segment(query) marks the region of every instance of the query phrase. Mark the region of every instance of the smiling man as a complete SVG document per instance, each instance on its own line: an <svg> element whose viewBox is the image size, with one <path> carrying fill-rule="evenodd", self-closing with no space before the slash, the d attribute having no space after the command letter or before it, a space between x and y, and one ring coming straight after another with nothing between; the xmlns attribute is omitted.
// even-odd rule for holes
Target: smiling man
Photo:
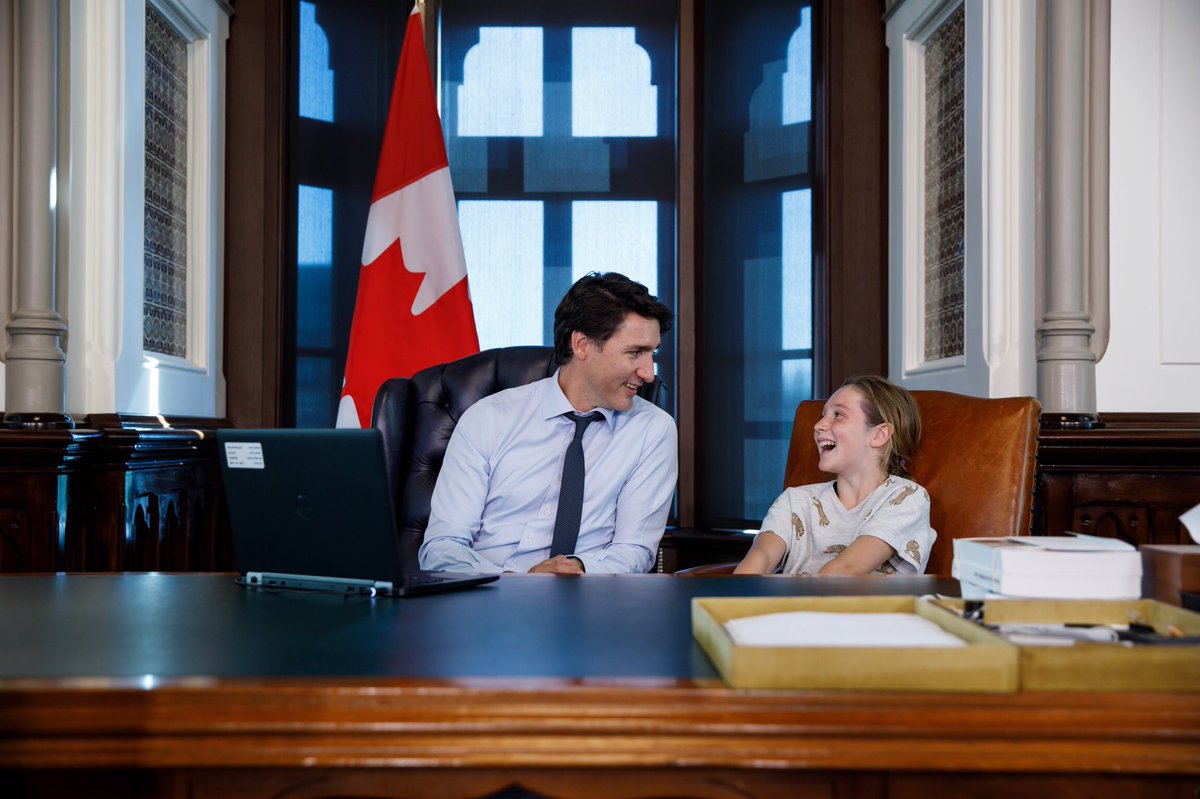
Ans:
<svg viewBox="0 0 1200 799"><path fill-rule="evenodd" d="M677 432L670 415L636 395L639 386L654 379L653 354L672 322L672 312L640 284L616 273L589 274L573 284L555 312L554 339L559 369L552 377L483 398L465 412L453 432L432 498L430 520L420 552L422 569L465 572L620 573L647 572L654 562L677 477Z"/></svg>

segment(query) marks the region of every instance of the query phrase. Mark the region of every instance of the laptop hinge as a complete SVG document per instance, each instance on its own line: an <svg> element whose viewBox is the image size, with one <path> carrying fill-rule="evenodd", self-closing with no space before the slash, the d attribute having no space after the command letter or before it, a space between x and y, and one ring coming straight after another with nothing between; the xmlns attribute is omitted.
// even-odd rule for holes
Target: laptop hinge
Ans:
<svg viewBox="0 0 1200 799"><path fill-rule="evenodd" d="M379 594L391 594L394 590L394 584L389 581L379 581L367 579L334 577L268 572L247 572L244 577L245 585L253 587L296 589L338 593L374 595Z"/></svg>

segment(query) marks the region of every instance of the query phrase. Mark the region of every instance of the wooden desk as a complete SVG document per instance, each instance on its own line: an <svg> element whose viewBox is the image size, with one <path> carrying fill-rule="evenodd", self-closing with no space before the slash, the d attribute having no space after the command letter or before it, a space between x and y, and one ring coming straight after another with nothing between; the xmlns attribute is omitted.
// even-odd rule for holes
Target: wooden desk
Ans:
<svg viewBox="0 0 1200 799"><path fill-rule="evenodd" d="M725 688L690 635L690 600L693 596L906 593L954 589L954 582L934 579L834 580L730 578L510 576L472 591L406 600L384 600L242 590L227 575L17 576L0 578L0 795L485 797L513 785L553 797L932 796L1192 796L1200 782L1200 696L1051 694L981 695L735 691Z"/></svg>

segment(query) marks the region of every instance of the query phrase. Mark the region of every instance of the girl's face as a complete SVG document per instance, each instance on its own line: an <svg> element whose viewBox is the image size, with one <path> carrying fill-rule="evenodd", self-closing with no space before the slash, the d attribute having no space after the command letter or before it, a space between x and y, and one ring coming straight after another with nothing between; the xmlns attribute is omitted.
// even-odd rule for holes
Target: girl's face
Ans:
<svg viewBox="0 0 1200 799"><path fill-rule="evenodd" d="M856 386L844 386L832 395L826 404L822 416L814 426L814 436L819 455L819 469L834 474L864 473L880 469L890 431L888 424L871 425L863 408L864 397Z"/></svg>

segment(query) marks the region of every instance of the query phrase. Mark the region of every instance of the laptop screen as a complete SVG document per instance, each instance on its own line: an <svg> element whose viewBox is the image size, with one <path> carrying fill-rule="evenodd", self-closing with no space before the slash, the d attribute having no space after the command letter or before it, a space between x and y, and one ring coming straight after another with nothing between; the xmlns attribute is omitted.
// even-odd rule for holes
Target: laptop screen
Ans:
<svg viewBox="0 0 1200 799"><path fill-rule="evenodd" d="M262 572L401 582L403 568L386 477L381 437L378 430L314 430L276 429L268 430L219 430L217 437L238 566L242 574Z"/></svg>

